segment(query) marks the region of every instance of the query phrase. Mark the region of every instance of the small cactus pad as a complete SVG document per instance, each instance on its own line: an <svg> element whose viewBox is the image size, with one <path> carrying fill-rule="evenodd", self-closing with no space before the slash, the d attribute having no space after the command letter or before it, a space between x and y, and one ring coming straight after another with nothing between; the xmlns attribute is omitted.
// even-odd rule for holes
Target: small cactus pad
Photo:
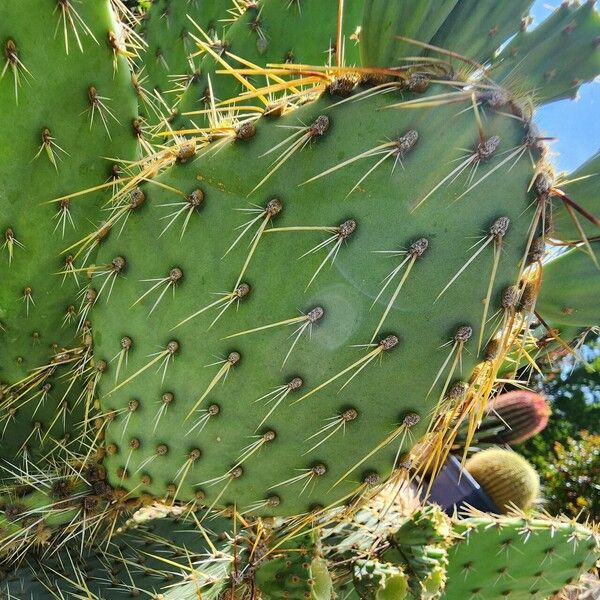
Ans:
<svg viewBox="0 0 600 600"><path fill-rule="evenodd" d="M272 600L330 600L332 596L332 580L325 559L321 557L317 542L318 535L310 533L278 545L273 556L268 555L264 562L256 568L255 577L256 585L265 599Z"/></svg>
<svg viewBox="0 0 600 600"><path fill-rule="evenodd" d="M483 515L456 522L453 529L464 537L449 550L448 577L444 600L462 600L473 598L484 600L501 600L506 597L515 600L545 599L576 580L592 566L598 557L598 534L586 526L572 522L546 518L496 517Z"/></svg>
<svg viewBox="0 0 600 600"><path fill-rule="evenodd" d="M497 2L493 0L459 0L455 5L447 18L431 40L431 44L439 48L446 49L475 61L485 63L501 45L508 38L517 31L520 25L527 23L527 12L534 0L511 0L510 7L505 3Z"/></svg>
<svg viewBox="0 0 600 600"><path fill-rule="evenodd" d="M444 513L442 509L435 505L429 505L414 512L410 517L405 519L401 526L390 538L390 548L383 553L382 558L392 564L405 565L405 570L408 576L409 586L413 596L422 600L433 600L440 597L446 584L446 570L448 562L447 548L452 538L452 532L450 519Z"/></svg>
<svg viewBox="0 0 600 600"><path fill-rule="evenodd" d="M363 600L404 600L407 596L409 592L407 576L402 566L386 563L382 563L376 560L358 560L354 566L353 578L355 589L359 596Z"/></svg>

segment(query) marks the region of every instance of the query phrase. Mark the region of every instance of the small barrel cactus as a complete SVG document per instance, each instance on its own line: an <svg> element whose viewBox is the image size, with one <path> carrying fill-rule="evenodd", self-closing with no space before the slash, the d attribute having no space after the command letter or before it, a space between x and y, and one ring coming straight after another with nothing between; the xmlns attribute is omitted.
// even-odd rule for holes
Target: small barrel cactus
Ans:
<svg viewBox="0 0 600 600"><path fill-rule="evenodd" d="M539 494L539 476L531 464L524 458L515 452L499 448L489 448L473 455L467 460L465 468L483 488L501 512L507 512L514 508L523 510L530 507Z"/></svg>

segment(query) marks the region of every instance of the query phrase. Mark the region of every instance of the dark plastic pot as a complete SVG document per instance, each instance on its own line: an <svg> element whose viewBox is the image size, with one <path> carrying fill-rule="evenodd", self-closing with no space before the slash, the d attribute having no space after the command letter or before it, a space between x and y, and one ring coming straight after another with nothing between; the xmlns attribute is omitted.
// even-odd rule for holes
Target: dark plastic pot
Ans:
<svg viewBox="0 0 600 600"><path fill-rule="evenodd" d="M446 461L440 472L433 482L429 493L428 500L439 505L450 515L456 511L459 513L470 506L482 511L499 514L499 510L483 489L467 471L461 467L460 461L456 457L451 455Z"/></svg>

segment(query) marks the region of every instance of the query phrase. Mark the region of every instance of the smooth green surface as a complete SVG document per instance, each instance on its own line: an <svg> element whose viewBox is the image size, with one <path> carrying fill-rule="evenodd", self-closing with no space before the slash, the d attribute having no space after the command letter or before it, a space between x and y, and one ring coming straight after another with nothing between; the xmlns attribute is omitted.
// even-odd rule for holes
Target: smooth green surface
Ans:
<svg viewBox="0 0 600 600"><path fill-rule="evenodd" d="M566 195L589 213L600 219L600 154L596 154L583 165L573 172L566 176L566 184L558 185ZM560 198L556 198L554 202L553 222L554 226L553 236L563 241L582 241L580 227L588 238L600 237L600 227L574 209L568 210ZM579 226L574 221L570 213L574 213Z"/></svg>
<svg viewBox="0 0 600 600"><path fill-rule="evenodd" d="M569 250L546 264L544 268L544 277L541 291L537 304L537 310L544 320L552 324L581 327L594 326L600 324L600 280L598 268L587 253L584 246ZM597 256L600 251L600 243L596 242L592 244L592 249Z"/></svg>
<svg viewBox="0 0 600 600"><path fill-rule="evenodd" d="M488 62L503 42L516 32L521 24L521 20L533 3L533 0L511 0L511 2L499 2L495 0L462 0L457 3L448 17L432 39L430 43L444 49L448 49L467 58L484 63Z"/></svg>
<svg viewBox="0 0 600 600"><path fill-rule="evenodd" d="M377 0L367 0L365 4L362 35L361 56L364 65L386 67L400 66L404 56L416 56L422 53L422 48L400 39L396 36L401 36L426 43L430 41L456 5L458 0Z"/></svg>

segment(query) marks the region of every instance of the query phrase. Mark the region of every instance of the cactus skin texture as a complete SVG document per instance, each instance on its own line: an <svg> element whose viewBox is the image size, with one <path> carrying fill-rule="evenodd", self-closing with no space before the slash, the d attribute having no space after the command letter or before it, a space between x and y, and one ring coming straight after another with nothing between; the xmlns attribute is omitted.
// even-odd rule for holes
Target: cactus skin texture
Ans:
<svg viewBox="0 0 600 600"><path fill-rule="evenodd" d="M532 106L569 95L598 72L598 15L591 5L564 4L540 29L518 33L497 58L492 52L515 31L528 2L476 7L470 0L431 2L369 0L364 22L366 64L379 68L355 71L318 65L342 63L342 52L331 53L333 32L353 32L353 16L337 20L338 3L307 0L240 1L223 39L199 44L204 56L166 105L167 145L155 148L135 108L152 120L143 71L132 80L117 39L108 35L112 2L31 1L42 28L23 46L9 30L4 47L0 101L16 124L18 155L0 156L12 189L28 183L17 218L34 220L35 240L21 240L9 221L2 249L15 267L21 242L32 253L0 291L12 298L18 276L31 273L53 294L48 310L35 317L57 337L62 322L53 306L73 303L77 327L66 327L53 349L32 352L30 362L15 359L1 375L9 384L53 358L68 370L59 382L70 394L38 403L38 386L56 372L53 364L32 375L24 405L21 387L1 389L2 417L18 446L1 448L18 480L4 482L0 542L7 563L35 557L40 588L17 587L21 596L114 598L122 592L163 600L243 600L257 589L266 598L330 599L334 585L355 580L364 597L430 600L474 598L489 596L535 597L571 580L598 556L595 532L583 526L539 518L475 516L456 524L434 506L421 507L393 527L375 510L363 521L347 524L390 475L405 476L413 445L427 432L452 434L457 418L483 414L498 368L515 340L534 320L551 201L571 206L560 192L532 117ZM199 534L190 554L175 538L172 524L160 540L142 534L118 547L130 511L155 502L186 513L204 507L194 523L210 524L217 508L235 515L234 532L204 553L207 536ZM58 206L46 202L105 182L114 194L82 199L80 217L95 227L91 232L82 225L59 242L47 243ZM66 144L53 125L37 137L24 135L34 114L61 115L72 73L74 85L94 75L71 105L70 133L100 135L95 142ZM8 84L26 81L32 47L42 58L43 73L67 72L67 78L41 79L38 96L29 90L31 103L22 115ZM397 38L397 33L470 51L505 88L481 77L479 67L442 51ZM36 283L20 283L25 316L0 308L8 338L38 305ZM66 253L78 250L79 288L70 277L62 290L49 275L62 269ZM29 13L0 0L0 24L29 26ZM46 456L57 472L33 464L26 440L53 442ZM237 52L257 66L293 58L317 64L314 69L260 69L234 57ZM126 165L119 180L103 156L132 158L139 149L152 159ZM326 531L335 522L351 532L343 549L330 548ZM50 180L63 145L69 153L69 180ZM64 553L66 570L34 552L36 545ZM15 158L30 156L46 165L30 177ZM86 28L88 11L99 11L97 45ZM137 560L149 553L135 544L155 541L149 563L138 574ZM477 22L457 43L465 9ZM390 14L382 40L372 35L381 14ZM74 431L87 450L83 458L67 444ZM474 560L486 560L473 582L465 583ZM147 34L156 61L160 27ZM453 546L457 535L469 532L476 543ZM405 52L423 57L392 70ZM114 560L125 566L125 579L113 579ZM70 47L53 29L62 17ZM164 88L164 73L152 73L150 86ZM448 437L436 447L439 460L453 443ZM90 585L85 573L110 564ZM228 109L216 104L246 90ZM176 570L184 575L175 587L165 580ZM102 469L92 474L88 462L102 457ZM189 3L172 1L167 8L179 11ZM199 126L182 133L190 115ZM23 471L13 463L19 454L25 455ZM363 7L359 1L344 4L353 12ZM72 559L90 554L89 566ZM184 60L181 47L170 61ZM12 198L6 214L16 215ZM79 54L79 35L87 47Z"/></svg>
<svg viewBox="0 0 600 600"><path fill-rule="evenodd" d="M185 0L160 0L152 3L144 14L136 30L148 45L143 49L137 70L137 78L145 92L144 98L140 98L148 122L154 126L165 111L167 118L172 115L183 93L190 87L196 85L202 72L201 68L202 56L193 56L198 51L193 36L199 35L198 26L212 39L219 39L227 28L238 16L233 3L221 0L196 0L192 3Z"/></svg>
<svg viewBox="0 0 600 600"><path fill-rule="evenodd" d="M544 278L537 304L537 310L542 318L549 324L550 328L567 326L583 328L587 325L600 323L600 304L597 300L600 296L600 280L597 266L582 246L570 250L546 264L544 271ZM590 247L595 256L600 254L600 242L591 242Z"/></svg>
<svg viewBox="0 0 600 600"><path fill-rule="evenodd" d="M26 11L21 3L0 1L0 38L3 76L0 80L0 110L4 133L0 149L0 399L2 411L0 450L7 460L24 453L24 442L33 454L43 438L48 449L67 432L76 437L70 422L83 419L83 401L76 403L82 384L70 385L66 369L57 368L61 362L72 366L82 353L65 354L62 349L72 349L82 345L77 326L85 303L78 293L85 279L85 273L61 273L70 265L62 251L88 231L90 222L98 223L103 218L102 205L106 198L99 194L79 204L76 200L54 203L49 202L68 193L104 183L110 178L112 162L100 157L134 158L137 144L130 124L138 113L127 61L121 56L117 39L108 37L118 29L107 0L80 3L28 0ZM57 407L66 402L62 415L55 420Z"/></svg>
<svg viewBox="0 0 600 600"><path fill-rule="evenodd" d="M539 394L526 390L514 390L497 396L488 403L487 414L476 432L470 446L484 448L492 444L498 445L503 444L514 445L522 443L541 432L546 426L552 411L547 400ZM467 431L463 428L458 437L457 442L463 442Z"/></svg>
<svg viewBox="0 0 600 600"><path fill-rule="evenodd" d="M523 510L528 509L539 494L539 477L536 471L526 459L512 451L499 448L490 448L477 453L469 458L465 465L466 469L484 489L501 512L506 513L513 507Z"/></svg>
<svg viewBox="0 0 600 600"><path fill-rule="evenodd" d="M451 522L437 505L430 505L416 511L410 516L390 538L390 549L383 552L382 558L393 564L405 564L411 593L414 597L423 600L433 600L441 597L446 584L446 570L448 562L448 546L451 539Z"/></svg>
<svg viewBox="0 0 600 600"><path fill-rule="evenodd" d="M454 531L464 537L449 550L448 581L444 596L444 600L463 600L469 598L480 598L484 600L500 600L507 597L518 600L547 598L575 580L592 566L598 555L598 536L596 532L576 523L542 517L531 517L478 515L455 523Z"/></svg>
<svg viewBox="0 0 600 600"><path fill-rule="evenodd" d="M338 2L323 2L319 0L263 0L260 4L247 2L245 11L224 31L217 31L218 38L208 41L205 35L196 31L195 35L203 42L204 57L200 65L201 74L181 97L178 107L179 114L172 122L173 129L190 127L190 120L198 126L231 126L235 110L222 112L215 122L213 113L185 115L189 112L202 111L213 107L214 102L235 97L242 92L248 92L263 87L267 82L264 77L250 75L236 78L215 72L227 68L248 67L248 63L260 66L270 64L296 63L317 66L336 63L336 37L338 33ZM358 62L358 45L351 38L361 21L363 0L344 2L341 32L345 63L352 66ZM264 110L271 100L271 94L260 94L257 99L253 94L243 103L258 106L257 110ZM249 85L241 82L245 79L249 81ZM235 57L241 57L245 62L240 61Z"/></svg>
<svg viewBox="0 0 600 600"><path fill-rule="evenodd" d="M408 580L407 576L402 566L394 565L390 563L384 563L374 560L361 560L356 562L354 569L354 583L355 589L359 597L363 600L404 600L409 593Z"/></svg>
<svg viewBox="0 0 600 600"><path fill-rule="evenodd" d="M361 101L340 103L334 80L317 99L279 117L271 113L217 137L192 160L194 148L173 167L142 187L146 203L132 214L122 236L109 235L102 245L100 261L107 263L122 255L128 263L127 279L118 280L109 302L96 304L93 314L96 329L95 356L106 361L117 354L123 338L133 342L126 370L108 369L99 382L101 408L110 418L106 436L108 478L113 486L139 490L142 477L152 483L140 489L161 498L169 495L183 501L202 496L209 505L233 502L262 514L292 515L348 499L373 470L384 478L425 429L432 410L447 407L489 385L473 379L493 377L494 360L486 360L485 342L493 333L488 316L503 312L502 292L517 280L531 236L536 234L535 200L545 202L547 190L529 184L534 176L528 154L541 160L544 153L524 107L506 90L493 95L481 92L479 110L485 117L482 132L471 110L456 113L454 101L431 110L405 107L402 102L428 100L448 91L448 85L419 85L411 92L412 71L395 91L364 97L372 80L350 89ZM382 138L399 143L386 162L401 160L404 168L389 172L384 162L361 182L370 167L357 160L347 169L343 163L381 146ZM381 296L381 281L390 271L375 252L402 248L410 262ZM465 174L454 182L453 160L475 169L470 185ZM168 206L181 202L181 219L167 228ZM239 212L258 206L246 231ZM456 91L454 100L471 104L471 95ZM141 408L123 418L132 399ZM275 507L264 503L272 493L281 499ZM356 351L348 346L372 343L371 350ZM291 355L289 335L300 335ZM379 356L383 359L380 367L365 361ZM482 307L482 297L490 302L487 315ZM296 150L277 161L288 146ZM440 130L450 143L439 145ZM527 313L531 312L532 294L527 295ZM323 430L334 419L338 429ZM127 465L126 477L116 474ZM477 235L479 250L471 249Z"/></svg>
<svg viewBox="0 0 600 600"><path fill-rule="evenodd" d="M105 483L105 470L97 466L89 466L78 473L73 469L54 470L47 467L45 471L40 470L33 476L18 474L9 486L8 481L4 481L5 492L0 497L0 505L2 512L0 516L0 563L6 556L15 562L30 548L43 548L78 535L84 536L87 523L99 522L102 526L102 518L111 502L118 500L113 496L111 488Z"/></svg>

